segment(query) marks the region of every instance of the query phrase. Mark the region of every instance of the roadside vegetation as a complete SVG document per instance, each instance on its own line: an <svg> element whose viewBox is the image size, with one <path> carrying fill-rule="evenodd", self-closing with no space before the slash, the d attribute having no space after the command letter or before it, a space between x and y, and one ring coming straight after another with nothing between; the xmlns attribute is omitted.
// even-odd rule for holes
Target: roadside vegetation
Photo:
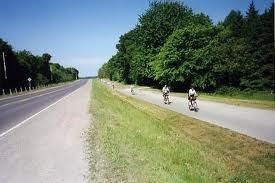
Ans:
<svg viewBox="0 0 275 183"><path fill-rule="evenodd" d="M61 82L65 82L74 80L78 78L78 70L74 68L65 68L57 63L51 63L51 55L47 53L41 55L34 55L30 52L25 50L15 52L9 44L0 38L0 61L1 65L0 70L0 95L2 95L4 89L7 94L10 89L14 91L16 89L19 91L20 88L28 88L29 86L28 78L31 77L31 86L36 88L45 85L56 84ZM3 52L4 54L6 69L6 78L3 64Z"/></svg>
<svg viewBox="0 0 275 183"><path fill-rule="evenodd" d="M94 80L93 83L91 105L90 111L93 117L88 137L90 160L90 165L91 181L96 182L275 182L275 172L274 168L275 158L275 145L260 141L205 122L188 117L130 97L121 94Z"/></svg>
<svg viewBox="0 0 275 183"><path fill-rule="evenodd" d="M270 7L266 9L263 13L259 13L252 0L251 3L244 14L237 10L233 10L228 14L224 20L215 25L207 15L194 13L191 9L180 2L174 1L153 1L148 8L139 18L135 28L121 36L117 45L117 53L106 63L99 69L98 73L99 77L131 84L161 87L165 84L169 86L174 90L185 91L193 84L200 91L209 92L226 91L225 95L230 95L236 90L243 92L254 92L263 91L270 92L274 90L274 22L274 3L270 2Z"/></svg>

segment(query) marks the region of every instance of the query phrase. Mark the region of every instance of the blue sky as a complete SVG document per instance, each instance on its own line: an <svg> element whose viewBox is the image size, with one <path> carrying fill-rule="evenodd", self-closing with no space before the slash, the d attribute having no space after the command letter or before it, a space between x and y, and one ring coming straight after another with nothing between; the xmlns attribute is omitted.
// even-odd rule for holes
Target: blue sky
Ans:
<svg viewBox="0 0 275 183"><path fill-rule="evenodd" d="M80 76L85 76L96 75L98 68L112 56L116 53L115 46L119 40L119 36L125 33L131 29L137 24L138 18L149 6L149 0L0 0L0 37L11 44L15 50L19 50L26 49L36 55L41 54L46 52L52 55L52 62L57 62L67 67L76 67L80 72ZM224 19L231 9L237 9L245 13L251 0L180 0L197 12L202 12L209 15L215 24ZM273 0L254 0L256 6L260 13L270 6Z"/></svg>

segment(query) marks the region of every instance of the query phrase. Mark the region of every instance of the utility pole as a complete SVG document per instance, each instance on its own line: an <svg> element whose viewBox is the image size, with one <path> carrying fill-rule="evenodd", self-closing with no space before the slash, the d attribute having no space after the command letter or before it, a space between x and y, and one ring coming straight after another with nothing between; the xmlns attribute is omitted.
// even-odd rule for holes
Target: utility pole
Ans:
<svg viewBox="0 0 275 183"><path fill-rule="evenodd" d="M4 74L6 80L7 78L6 66L5 59L5 54L6 53L2 52L3 60L4 70Z"/></svg>

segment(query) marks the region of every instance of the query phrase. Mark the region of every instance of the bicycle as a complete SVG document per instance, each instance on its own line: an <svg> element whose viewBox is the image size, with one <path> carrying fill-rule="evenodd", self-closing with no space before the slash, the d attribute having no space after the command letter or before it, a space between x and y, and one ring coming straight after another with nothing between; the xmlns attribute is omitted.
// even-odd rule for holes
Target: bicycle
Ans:
<svg viewBox="0 0 275 183"><path fill-rule="evenodd" d="M190 111L194 110L196 113L198 110L198 106L196 100L196 96L192 97L190 97L188 98L189 102L188 100L188 106Z"/></svg>
<svg viewBox="0 0 275 183"><path fill-rule="evenodd" d="M169 98L169 97L168 93L164 93L163 95L164 99L164 104L169 104L170 103Z"/></svg>
<svg viewBox="0 0 275 183"><path fill-rule="evenodd" d="M135 88L131 87L131 94L134 95L135 95L134 89Z"/></svg>

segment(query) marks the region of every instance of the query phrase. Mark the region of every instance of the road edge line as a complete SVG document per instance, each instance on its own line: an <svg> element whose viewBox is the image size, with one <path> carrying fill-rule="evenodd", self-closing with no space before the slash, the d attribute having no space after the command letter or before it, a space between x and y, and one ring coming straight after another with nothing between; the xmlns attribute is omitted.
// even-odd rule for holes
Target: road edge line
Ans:
<svg viewBox="0 0 275 183"><path fill-rule="evenodd" d="M33 118L41 113L46 110L55 105L62 100L65 99L70 96L76 92L80 89L83 87L81 87L72 92L66 95L50 105L43 109L31 116L19 123L6 131L1 134L0 133L0 138L4 137L6 135L17 128L24 124L29 120ZM84 84L83 86L85 86Z"/></svg>

